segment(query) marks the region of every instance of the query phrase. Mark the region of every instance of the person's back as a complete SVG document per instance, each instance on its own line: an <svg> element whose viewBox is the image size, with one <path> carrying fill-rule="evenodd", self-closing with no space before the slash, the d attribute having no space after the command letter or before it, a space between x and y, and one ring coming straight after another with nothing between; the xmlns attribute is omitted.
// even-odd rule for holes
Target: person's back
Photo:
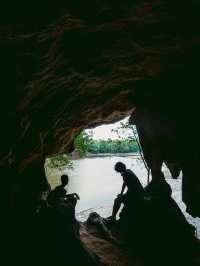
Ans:
<svg viewBox="0 0 200 266"><path fill-rule="evenodd" d="M128 196L131 196L132 199L137 200L143 200L144 196L144 189L142 185L137 177L130 169L126 169L126 171L125 172L121 174L125 183L126 183Z"/></svg>
<svg viewBox="0 0 200 266"><path fill-rule="evenodd" d="M66 192L65 188L61 185L59 186L58 186L53 190L49 193L48 198L48 203L52 205L55 204L59 203L59 201L61 201L65 198Z"/></svg>
<svg viewBox="0 0 200 266"><path fill-rule="evenodd" d="M65 188L68 183L69 180L67 175L62 175L61 178L61 185L57 186L55 189L50 192L47 199L49 204L52 205L58 204L60 201L64 201L67 192Z"/></svg>

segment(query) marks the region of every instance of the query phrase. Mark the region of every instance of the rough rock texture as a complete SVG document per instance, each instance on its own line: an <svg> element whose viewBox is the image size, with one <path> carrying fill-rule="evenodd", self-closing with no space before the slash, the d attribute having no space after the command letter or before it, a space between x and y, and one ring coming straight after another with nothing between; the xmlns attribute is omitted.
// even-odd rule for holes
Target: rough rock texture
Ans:
<svg viewBox="0 0 200 266"><path fill-rule="evenodd" d="M134 106L128 103L129 94L134 90L134 82L151 77L156 79L163 74L175 73L179 70L182 79L182 71L187 72L197 71L196 66L198 60L199 30L197 16L198 4L192 1L189 6L182 3L181 9L176 2L164 1L135 1L132 5L130 1L126 1L122 4L103 1L86 1L84 5L76 1L79 7L69 1L64 10L65 15L60 18L50 20L47 24L37 31L40 20L29 19L29 13L21 17L20 5L17 9L18 23L12 17L9 27L2 25L1 44L2 87L1 94L1 123L3 127L1 131L1 158L7 161L9 157L19 163L25 159L32 160L35 156L48 155L60 151L64 151L78 132L89 125L119 119L130 113ZM33 7L25 7L26 12L34 11ZM36 31L29 25L35 22ZM170 95L171 87L165 93Z"/></svg>
<svg viewBox="0 0 200 266"><path fill-rule="evenodd" d="M135 102L136 110L131 116L130 121L136 125L147 164L151 170L153 179L154 178L159 175L163 162L168 166L174 178L178 177L181 169L183 174L182 189L182 198L186 205L188 213L195 217L200 215L200 204L199 167L199 142L198 138L199 132L196 123L198 113L196 100L188 95L188 98L184 96L184 90L192 83L183 78L185 84L181 81L182 92L178 95L177 90L173 97L166 95L163 99L162 97L159 86L161 86L165 89L170 88L171 85L176 84L176 80L172 83L173 80L152 81L148 81L149 87L147 92L139 92L135 97ZM184 108L191 99L193 105L189 110ZM141 96L148 101L148 105L140 101ZM180 103L180 96L181 98L181 106Z"/></svg>
<svg viewBox="0 0 200 266"><path fill-rule="evenodd" d="M162 130L162 144L171 141L171 136L178 147L171 152L172 159L167 160L180 165L184 169L187 177L185 182L187 202L190 206L190 212L195 215L199 215L199 181L198 167L199 163L198 109L199 104L197 93L199 84L200 38L199 17L200 5L199 1L160 0L114 1L73 1L57 1L56 4L33 1L26 3L22 0L15 3L7 2L3 4L0 13L0 58L1 70L0 113L1 129L0 133L1 149L0 153L2 202L5 208L9 207L9 216L18 213L18 206L24 203L25 196L29 194L27 205L34 206L46 180L38 177L40 173L26 170L35 161L42 163L46 156L72 149L72 139L84 128L120 119L129 114L137 107L146 106L147 114L143 124L148 122L149 132ZM167 122L170 138L166 137L168 133L161 127L156 127L157 120L149 119L148 111L153 107L154 113L159 113L159 118L163 123ZM31 187L34 183L34 193L26 193L27 187ZM178 149L185 144L184 153ZM153 141L155 148L160 142ZM139 97L134 95L139 91Z"/></svg>
<svg viewBox="0 0 200 266"><path fill-rule="evenodd" d="M100 237L98 237L92 234L83 226L82 226L80 231L81 239L84 242L88 249L96 253L100 258L103 265L107 265L114 266L118 265L123 266L142 266L143 264L132 257L128 253L123 247L118 246L110 241L107 240Z"/></svg>

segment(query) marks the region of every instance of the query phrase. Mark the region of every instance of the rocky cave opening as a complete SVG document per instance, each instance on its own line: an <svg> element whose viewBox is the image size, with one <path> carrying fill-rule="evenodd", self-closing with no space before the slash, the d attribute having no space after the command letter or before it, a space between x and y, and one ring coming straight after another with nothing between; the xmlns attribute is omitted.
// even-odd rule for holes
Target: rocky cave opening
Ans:
<svg viewBox="0 0 200 266"><path fill-rule="evenodd" d="M187 207L187 212L194 217L200 217L200 189L199 166L200 155L199 126L199 68L200 56L199 47L200 39L199 16L200 5L198 1L192 0L189 4L184 1L145 0L131 1L88 1L57 1L55 9L50 3L43 5L33 2L29 6L22 1L15 3L6 2L1 10L0 40L1 74L0 109L1 129L0 133L1 149L0 154L1 196L1 234L5 249L2 253L2 259L6 259L8 265L19 261L22 265L29 264L65 265L64 261L51 262L51 254L57 252L46 245L48 241L45 224L37 224L33 217L38 206L41 195L48 187L43 167L45 158L54 154L73 150L73 139L82 129L100 124L118 120L131 114L131 122L136 124L146 162L154 175L164 161L175 178L181 169L183 176L182 192L183 200ZM58 253L66 254L66 265L70 264L66 250L70 246L67 233L61 236L58 229ZM64 223L60 222L59 228L64 228ZM76 254L82 253L81 247Z"/></svg>
<svg viewBox="0 0 200 266"><path fill-rule="evenodd" d="M66 173L69 177L69 182L66 189L69 194L75 192L80 196L81 200L77 202L76 209L77 218L82 221L87 219L89 213L98 209L107 216L111 215L111 209L115 196L120 192L122 180L117 175L114 166L117 161L126 161L128 168L135 166L136 172L137 175L142 178L142 184L145 186L150 178L150 171L148 176L148 169L146 164L145 164L136 128L135 126L128 123L129 119L129 116L114 123L102 124L91 128L91 127L81 131L79 135L74 138L74 150L70 153L60 154L46 159L45 164L45 168L46 176L52 190L61 185L61 176ZM101 186L104 190L98 190Z"/></svg>
<svg viewBox="0 0 200 266"><path fill-rule="evenodd" d="M170 101L170 111L169 108L169 98L163 96L159 89L156 89L157 81L147 80L143 85L141 81L142 89L137 89L137 83L133 94L129 94L129 99L124 101L120 101L120 105L125 105L131 102L130 111L116 110L115 101L113 107L114 111L106 114L107 118L99 119L102 113L91 111L98 116L97 122L90 121L89 127L109 121L114 121L131 113L130 122L136 124L146 162L151 170L152 174L158 170L164 162L169 169L173 178L176 178L181 170L183 174L183 183L182 188L183 200L187 207L187 212L194 217L199 217L199 199L198 156L196 148L198 143L194 144L194 137L192 129L189 131L185 128L186 122L183 113L183 109L180 111L179 101L173 102L175 98ZM31 262L35 265L41 259L40 263L45 263L50 251L59 253L61 251L51 250L44 240L45 234L47 229L46 224L47 220L52 218L51 216L43 220L36 224L31 221L40 204L39 199L48 186L47 180L44 171L44 162L45 158L44 151L40 148L38 154L32 154L18 164L14 162L11 154L6 158L9 165L2 165L2 171L8 171L10 179L9 178L8 191L4 190L5 199L7 199L7 209L3 220L6 229L5 242L9 239L7 233L16 238L12 245L8 242L9 249L14 245L15 255L15 260L22 255L23 258L30 259L33 255L31 250L37 246L37 254ZM128 258L119 250L105 245L104 255L102 256L108 264L116 261L122 265L134 265L139 261L133 261ZM83 239L90 249L93 244L98 251L100 249L94 239L82 228L81 233ZM26 243L31 240L31 245L23 249L26 255L20 254L19 247L16 248L19 238ZM63 234L63 231L57 231L59 250L62 245L67 247L68 245L59 234ZM107 257L107 249L113 250L113 256ZM67 252L64 247L66 261L69 257ZM62 218L58 226L62 229ZM40 242L42 237L43 243L41 246L37 243ZM62 265L63 261L53 262ZM153 81L153 90L149 87ZM68 150L73 150L71 143ZM175 112L173 108L178 108L179 110ZM166 81L161 80L162 86ZM55 230L53 223L51 230ZM46 251L43 245L48 246ZM69 135L65 138L68 142ZM80 132L79 128L74 132ZM67 240L68 235L64 234ZM86 258L85 266L88 263ZM148 86L146 90L144 84ZM100 241L100 246L104 246ZM61 150L65 147L61 146ZM82 249L79 253L82 254ZM138 262L142 265L144 263Z"/></svg>

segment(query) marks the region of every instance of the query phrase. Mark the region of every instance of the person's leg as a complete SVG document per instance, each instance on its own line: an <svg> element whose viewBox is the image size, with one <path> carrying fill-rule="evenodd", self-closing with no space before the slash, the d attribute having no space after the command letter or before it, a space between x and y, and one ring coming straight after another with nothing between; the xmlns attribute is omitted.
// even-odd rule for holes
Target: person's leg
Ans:
<svg viewBox="0 0 200 266"><path fill-rule="evenodd" d="M113 209L112 214L112 219L115 220L116 218L116 216L120 208L121 204L121 199L120 198L116 198L114 201Z"/></svg>

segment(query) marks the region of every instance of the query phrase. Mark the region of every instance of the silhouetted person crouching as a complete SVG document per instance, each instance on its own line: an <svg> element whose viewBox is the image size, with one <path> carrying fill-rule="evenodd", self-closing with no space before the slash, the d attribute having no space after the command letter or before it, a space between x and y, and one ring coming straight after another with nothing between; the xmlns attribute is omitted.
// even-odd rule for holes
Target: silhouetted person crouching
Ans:
<svg viewBox="0 0 200 266"><path fill-rule="evenodd" d="M122 210L119 215L120 216L120 220L125 220L129 218L127 217L133 216L138 212L143 204L144 196L144 189L136 175L129 169L126 169L126 165L125 164L121 162L117 162L115 165L115 170L119 173L120 173L123 179L123 183L122 187L121 192L117 197L114 202L113 210L112 212L111 221L114 221L119 210L121 206L121 204L125 204ZM124 193L126 187L127 189L126 193Z"/></svg>

